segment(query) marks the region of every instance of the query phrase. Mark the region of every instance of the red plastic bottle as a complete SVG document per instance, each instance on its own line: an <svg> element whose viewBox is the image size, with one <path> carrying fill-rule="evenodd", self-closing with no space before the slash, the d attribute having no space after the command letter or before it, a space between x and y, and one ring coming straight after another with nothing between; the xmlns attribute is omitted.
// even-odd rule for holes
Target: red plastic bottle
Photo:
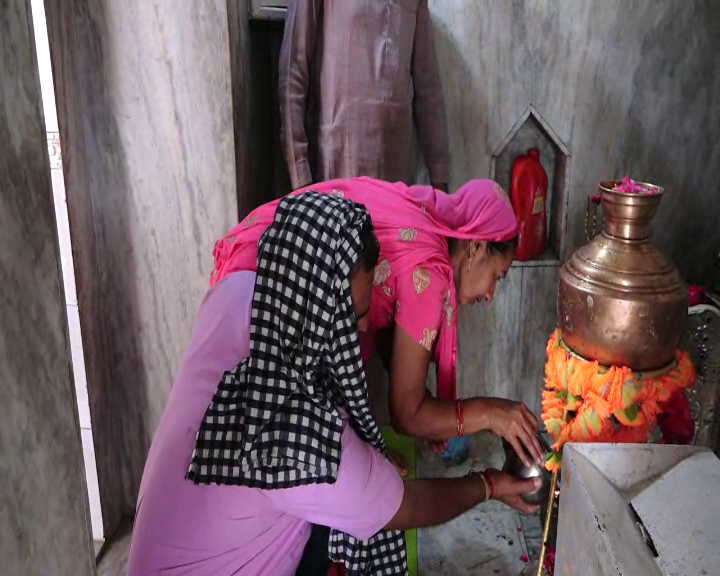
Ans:
<svg viewBox="0 0 720 576"><path fill-rule="evenodd" d="M547 229L546 206L548 178L540 162L539 149L528 149L527 155L517 157L513 163L511 181L511 200L518 222L519 235L516 259L522 261L532 260L539 257L546 248L547 240Z"/></svg>

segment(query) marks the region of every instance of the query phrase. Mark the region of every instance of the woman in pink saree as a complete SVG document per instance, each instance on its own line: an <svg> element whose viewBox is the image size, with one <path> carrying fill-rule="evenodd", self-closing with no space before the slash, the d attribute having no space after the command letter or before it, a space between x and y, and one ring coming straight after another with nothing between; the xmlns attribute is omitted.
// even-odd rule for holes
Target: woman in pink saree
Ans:
<svg viewBox="0 0 720 576"><path fill-rule="evenodd" d="M457 399L456 387L457 327L458 306L492 301L497 284L508 272L514 256L517 237L517 224L510 201L500 186L492 180L471 180L451 195L426 186L408 186L402 183L390 183L364 177L323 182L292 192L296 194L309 190L342 196L364 205L370 213L380 245L380 256L374 275L373 298L369 316L369 327L363 338L363 359L367 362L377 350L389 374L390 415L396 431L443 445L450 439L489 429L508 441L525 462L542 460L543 450L537 438L537 420L524 404L505 399L484 397ZM256 264L258 240L272 221L278 200L259 207L216 244L212 284L235 270L253 270ZM430 361L437 365L437 396L433 397L425 387Z"/></svg>

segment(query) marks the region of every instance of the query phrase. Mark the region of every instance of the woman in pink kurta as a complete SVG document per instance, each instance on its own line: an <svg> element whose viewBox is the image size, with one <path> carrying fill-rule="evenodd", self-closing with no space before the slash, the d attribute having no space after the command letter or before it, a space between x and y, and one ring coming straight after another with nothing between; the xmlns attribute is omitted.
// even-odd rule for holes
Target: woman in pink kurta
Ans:
<svg viewBox="0 0 720 576"><path fill-rule="evenodd" d="M371 216L380 244L380 258L375 271L369 330L363 339L363 356L366 361L378 350L390 376L390 407L393 426L400 432L441 443L451 438L489 429L508 440L523 459L541 461L544 452L537 439L537 420L523 403L497 398L456 399L457 306L492 301L496 285L508 272L514 256L517 234L517 223L508 197L498 184L490 180L472 180L451 195L426 186L409 186L367 178L354 178L319 183L292 193L297 194L310 190L341 196L365 205ZM234 271L252 269L255 264L257 242L273 218L278 200L258 208L216 244L212 284ZM430 361L437 364L437 398L431 396L425 386Z"/></svg>

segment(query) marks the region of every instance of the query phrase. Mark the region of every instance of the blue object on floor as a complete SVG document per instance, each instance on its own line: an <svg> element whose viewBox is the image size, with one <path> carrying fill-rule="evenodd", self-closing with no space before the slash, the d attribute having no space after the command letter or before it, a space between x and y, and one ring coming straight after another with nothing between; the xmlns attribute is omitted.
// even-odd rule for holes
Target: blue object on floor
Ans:
<svg viewBox="0 0 720 576"><path fill-rule="evenodd" d="M462 464L468 458L470 450L470 438L467 436L457 436L449 438L447 449L441 454L441 457L446 464L452 466L456 466Z"/></svg>

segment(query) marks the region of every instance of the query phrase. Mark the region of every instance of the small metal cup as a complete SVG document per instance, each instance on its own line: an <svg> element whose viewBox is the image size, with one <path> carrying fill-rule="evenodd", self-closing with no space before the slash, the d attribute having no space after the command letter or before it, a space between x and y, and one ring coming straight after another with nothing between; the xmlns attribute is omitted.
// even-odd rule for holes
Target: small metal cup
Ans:
<svg viewBox="0 0 720 576"><path fill-rule="evenodd" d="M543 464L538 464L534 463L529 466L525 466L511 445L504 438L502 442L506 458L502 471L519 479L528 479L537 477L541 477L541 485L537 489L520 494L522 500L529 504L536 505L546 502L548 498L548 493L551 481L551 473L547 470ZM542 437L538 435L538 439L545 449L549 452L549 448Z"/></svg>

